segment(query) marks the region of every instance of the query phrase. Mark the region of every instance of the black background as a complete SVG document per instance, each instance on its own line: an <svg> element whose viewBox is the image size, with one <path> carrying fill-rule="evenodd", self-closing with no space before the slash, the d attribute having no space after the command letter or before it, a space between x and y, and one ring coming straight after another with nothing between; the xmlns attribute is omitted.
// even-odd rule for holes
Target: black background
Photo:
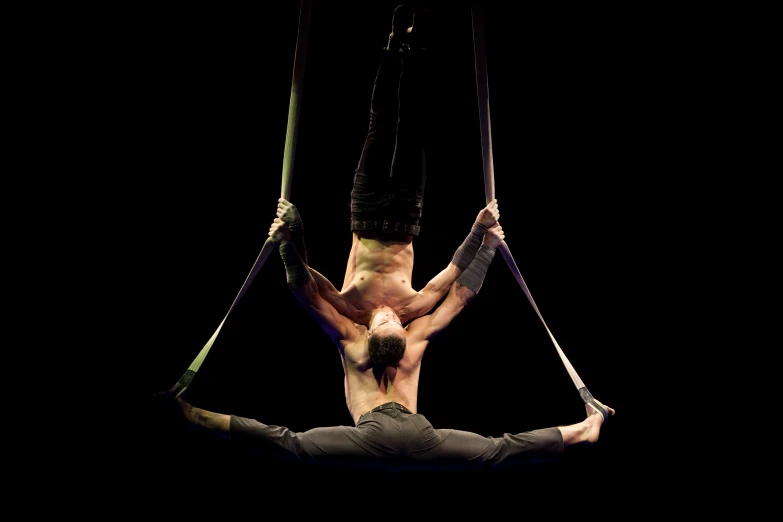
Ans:
<svg viewBox="0 0 783 522"><path fill-rule="evenodd" d="M129 225L136 248L128 253L138 305L128 316L130 330L142 335L124 367L132 372L141 397L173 386L220 326L220 332L188 391L193 405L301 430L352 423L345 401L339 352L288 292L280 258L274 250L228 318L222 323L262 249L280 194L294 59L305 59L290 198L304 217L310 263L340 288L350 245L349 193L368 122L369 99L380 53L387 39L396 2L313 3L306 50L296 50L299 2L268 3L262 8L216 7L131 13L138 25L120 58L125 62L120 117L126 123L119 163L135 200L135 218ZM659 254L650 247L649 198L664 184L670 153L681 135L659 132L670 116L671 91L683 87L676 66L663 63L669 35L647 25L656 13L610 11L601 7L532 7L503 2L482 4L491 122L495 191L510 252L551 333L593 396L617 410L595 447L568 452L562 463L548 468L437 476L438 480L402 475L380 478L347 471L316 471L239 458L221 445L202 440L179 440L151 421L139 421L140 433L134 445L144 459L133 461L156 502L168 497L172 481L192 491L249 484L268 492L296 490L305 499L310 492L349 483L358 488L403 477L418 485L435 483L490 494L504 488L540 485L542 491L590 491L590 497L633 495L639 488L637 475L649 453L641 420L646 414L632 396L649 385L643 370L658 354L648 332L657 319L645 315L651 293L658 292L648 267ZM476 299L428 348L422 364L418 408L435 426L497 435L577 422L584 417L584 406L547 331L499 252ZM439 90L421 236L415 240L414 288L420 288L447 264L486 201L470 3L433 1L438 34L434 45Z"/></svg>

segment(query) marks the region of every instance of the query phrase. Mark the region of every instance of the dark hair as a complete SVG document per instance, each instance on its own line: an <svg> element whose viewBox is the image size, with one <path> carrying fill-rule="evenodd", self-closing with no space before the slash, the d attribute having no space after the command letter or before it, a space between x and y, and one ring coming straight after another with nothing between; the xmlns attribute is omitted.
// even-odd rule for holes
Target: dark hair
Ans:
<svg viewBox="0 0 783 522"><path fill-rule="evenodd" d="M405 353L406 345L406 337L395 334L391 334L384 336L373 333L370 337L368 343L368 347L371 365L377 368L391 366L397 366Z"/></svg>

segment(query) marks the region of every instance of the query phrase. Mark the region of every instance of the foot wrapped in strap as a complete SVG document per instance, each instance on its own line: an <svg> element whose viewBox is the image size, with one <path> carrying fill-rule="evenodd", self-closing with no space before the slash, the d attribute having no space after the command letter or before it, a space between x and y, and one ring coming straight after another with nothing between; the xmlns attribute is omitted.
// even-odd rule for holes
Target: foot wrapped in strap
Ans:
<svg viewBox="0 0 783 522"><path fill-rule="evenodd" d="M609 417L609 412L606 407L605 407L593 397L586 387L579 388L580 395L585 404L589 406L598 412L602 417L605 424Z"/></svg>

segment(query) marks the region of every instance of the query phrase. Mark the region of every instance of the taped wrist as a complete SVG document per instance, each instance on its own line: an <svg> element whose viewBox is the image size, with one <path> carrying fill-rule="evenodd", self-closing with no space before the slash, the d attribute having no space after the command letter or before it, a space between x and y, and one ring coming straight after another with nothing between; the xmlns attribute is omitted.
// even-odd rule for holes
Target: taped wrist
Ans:
<svg viewBox="0 0 783 522"><path fill-rule="evenodd" d="M289 233L298 253L304 264L308 265L308 257L303 235L304 234L303 227L301 227L297 230L295 230L289 226Z"/></svg>
<svg viewBox="0 0 783 522"><path fill-rule="evenodd" d="M304 240L304 229L303 222L299 213L294 206L294 219L288 226L291 238L301 258L306 265L309 264L308 261L306 248Z"/></svg>
<svg viewBox="0 0 783 522"><path fill-rule="evenodd" d="M484 235L487 230L486 226L478 222L474 222L471 231L460 246L456 251L452 259L452 263L457 266L460 270L464 271L470 264L482 244Z"/></svg>
<svg viewBox="0 0 783 522"><path fill-rule="evenodd" d="M311 276L307 267L302 260L295 246L290 241L282 240L279 245L279 250L281 258L285 267L288 285L293 289L301 288L310 280Z"/></svg>
<svg viewBox="0 0 783 522"><path fill-rule="evenodd" d="M483 244L482 244L470 264L456 280L458 283L470 289L477 295L482 285L488 269L495 254L495 249Z"/></svg>

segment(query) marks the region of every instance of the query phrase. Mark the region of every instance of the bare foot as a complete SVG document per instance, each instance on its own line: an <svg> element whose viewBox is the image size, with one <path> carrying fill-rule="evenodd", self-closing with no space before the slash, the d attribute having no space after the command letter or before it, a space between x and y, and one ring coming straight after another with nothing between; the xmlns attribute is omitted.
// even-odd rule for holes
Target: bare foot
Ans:
<svg viewBox="0 0 783 522"><path fill-rule="evenodd" d="M586 423L587 427L585 442L592 444L598 441L601 426L604 422L604 419L600 412L590 404L586 404L586 409L587 417L584 422ZM614 409L603 404L596 400L596 402L608 412L609 416L612 416L616 413Z"/></svg>
<svg viewBox="0 0 783 522"><path fill-rule="evenodd" d="M585 404L586 408L587 418L579 423L567 426L562 426L558 427L562 434L565 447L578 444L591 445L597 442L599 438L601 428L604 422L604 418L598 410L590 404ZM596 402L606 410L610 417L616 413L614 409L597 401Z"/></svg>

